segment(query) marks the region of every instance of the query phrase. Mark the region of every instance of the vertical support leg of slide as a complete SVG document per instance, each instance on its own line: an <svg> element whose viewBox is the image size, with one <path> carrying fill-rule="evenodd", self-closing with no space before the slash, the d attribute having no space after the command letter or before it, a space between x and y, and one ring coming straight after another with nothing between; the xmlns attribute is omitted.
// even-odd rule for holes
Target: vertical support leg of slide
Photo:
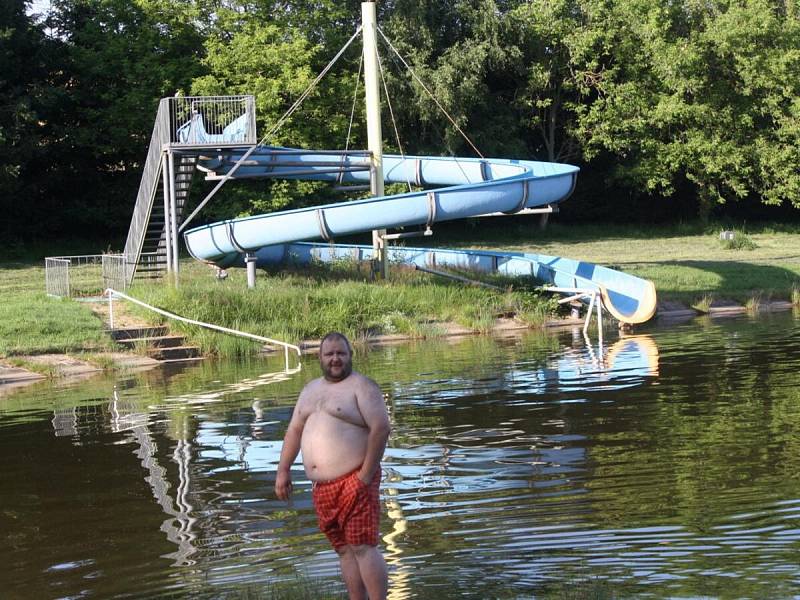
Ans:
<svg viewBox="0 0 800 600"><path fill-rule="evenodd" d="M546 230L549 221L550 213L542 213L539 218L539 229L543 231L544 230Z"/></svg>
<svg viewBox="0 0 800 600"><path fill-rule="evenodd" d="M245 260L247 273L247 285L249 289L254 289L256 285L256 255L248 252L245 256Z"/></svg>
<svg viewBox="0 0 800 600"><path fill-rule="evenodd" d="M598 296L597 301L596 310L597 308L597 318L598 336L600 352L602 357L603 349L603 328L602 315L603 307L602 296Z"/></svg>
<svg viewBox="0 0 800 600"><path fill-rule="evenodd" d="M162 154L162 177L163 197L165 222L164 227L165 238L166 264L167 272L171 274L172 268L172 229L171 224L172 218L170 198L170 187L171 181L170 176L170 172L168 164L168 153Z"/></svg>
<svg viewBox="0 0 800 600"><path fill-rule="evenodd" d="M173 152L168 152L168 161L170 184L170 210L172 218L170 219L172 247L172 268L175 278L175 283L177 286L179 268L177 218L177 208L176 183L174 157Z"/></svg>

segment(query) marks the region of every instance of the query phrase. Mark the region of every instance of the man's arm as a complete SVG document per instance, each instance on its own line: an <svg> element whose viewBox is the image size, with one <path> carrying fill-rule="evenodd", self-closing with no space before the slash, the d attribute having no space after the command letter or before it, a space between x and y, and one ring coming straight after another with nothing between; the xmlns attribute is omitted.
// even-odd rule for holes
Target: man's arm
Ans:
<svg viewBox="0 0 800 600"><path fill-rule="evenodd" d="M292 465L297 457L300 450L302 434L305 423L307 417L301 409L301 405L303 401L303 393L301 393L295 408L284 438L277 471L275 486L275 491L278 498L282 500L288 500L292 491L292 485L290 469Z"/></svg>
<svg viewBox="0 0 800 600"><path fill-rule="evenodd" d="M359 409L366 424L368 431L367 447L365 457L358 475L362 482L369 484L380 464L386 445L391 428L387 409L380 389L375 382L365 377L357 392L357 400Z"/></svg>

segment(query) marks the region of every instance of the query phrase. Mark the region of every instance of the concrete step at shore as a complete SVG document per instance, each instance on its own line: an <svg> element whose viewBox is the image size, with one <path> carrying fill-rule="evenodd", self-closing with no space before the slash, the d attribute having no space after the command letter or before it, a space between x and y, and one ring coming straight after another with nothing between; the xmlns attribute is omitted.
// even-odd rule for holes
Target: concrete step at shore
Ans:
<svg viewBox="0 0 800 600"><path fill-rule="evenodd" d="M170 364L174 363L176 364L196 362L203 361L205 357L201 356L190 358L168 359L158 361L161 364Z"/></svg>
<svg viewBox="0 0 800 600"><path fill-rule="evenodd" d="M137 347L145 347L148 357L163 362L175 362L191 360L203 360L199 347L186 345L184 336L178 335L169 335L167 326L159 327L136 327L117 329L110 332L118 344L130 349Z"/></svg>
<svg viewBox="0 0 800 600"><path fill-rule="evenodd" d="M138 345L142 345L153 348L160 348L177 347L185 345L185 340L184 336L176 335L162 335L158 336L122 339L116 341L120 344L129 348L134 347Z"/></svg>
<svg viewBox="0 0 800 600"><path fill-rule="evenodd" d="M157 326L149 327L145 326L143 327L131 327L115 329L111 330L110 333L113 339L119 342L123 340L135 340L143 338L150 338L166 336L168 333L167 327L161 326Z"/></svg>
<svg viewBox="0 0 800 600"><path fill-rule="evenodd" d="M173 347L153 348L148 351L148 356L160 361L171 361L191 359L195 359L200 357L200 351L198 347L194 346L177 346Z"/></svg>

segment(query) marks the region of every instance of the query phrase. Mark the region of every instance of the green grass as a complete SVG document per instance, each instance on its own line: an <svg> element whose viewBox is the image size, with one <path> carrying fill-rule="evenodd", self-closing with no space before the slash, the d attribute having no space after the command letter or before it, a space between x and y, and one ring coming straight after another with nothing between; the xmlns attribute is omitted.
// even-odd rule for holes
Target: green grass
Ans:
<svg viewBox="0 0 800 600"><path fill-rule="evenodd" d="M478 331L488 331L496 316L512 314L534 326L553 315L554 303L529 290L532 283L484 276L482 280L504 289L500 291L470 286L394 266L390 280L372 282L365 267L348 261L296 271L284 270L259 275L257 290L247 290L244 269L232 269L227 280L217 281L209 268L189 260L182 262L181 286L176 289L163 284L141 283L132 290L134 296L188 317L287 341L317 338L328 330L339 329L357 341L378 334L402 334L420 338L444 334L447 321ZM554 222L543 232L532 219L513 218L475 225L472 221L439 228L433 241L439 246L503 249L569 257L612 267L654 281L659 298L707 309L713 299L731 299L754 310L770 300L783 299L800 305L800 225L730 226L693 224L652 227L612 225L562 225ZM112 346L100 321L83 304L44 296L44 270L39 260L15 264L0 264L0 356L50 352L101 351ZM190 327L188 334L205 349L228 355L253 353L254 343ZM733 229L741 239L751 240L741 248L728 248L718 239L721 229Z"/></svg>
<svg viewBox="0 0 800 600"><path fill-rule="evenodd" d="M330 330L340 330L356 342L380 334L400 334L416 337L427 337L441 334L449 321L475 331L489 331L498 316L514 314L533 325L540 324L555 308L552 299L517 284L517 288L500 291L438 279L405 269L395 268L387 281L371 281L364 268L354 264L338 263L329 268L321 265L301 271L279 271L267 276L260 272L255 290L247 290L245 273L242 269L232 270L226 280L217 280L208 268L193 261L182 262L180 287L140 283L131 290L132 296L171 312L198 320L272 338L295 342L306 339L317 339ZM254 343L175 323L174 328L183 330L206 350L225 355L240 355L252 351ZM147 312L140 312L147 319Z"/></svg>
<svg viewBox="0 0 800 600"><path fill-rule="evenodd" d="M733 231L733 238L729 239L722 239L721 242L723 249L728 250L754 250L759 247L754 240L744 232L738 231Z"/></svg>
<svg viewBox="0 0 800 600"><path fill-rule="evenodd" d="M742 227L723 227L717 224L706 225L696 224L645 227L616 225L567 225L553 224L541 232L532 220L526 224L502 229L498 226L477 228L471 238L468 230L450 231L436 245L534 252L583 260L618 269L654 281L659 298L695 304L706 294L745 303L758 292L763 302L775 299L794 300L794 289L800 288L800 225L766 225ZM734 229L741 238L749 239L754 247L750 249L728 249L718 240L721 229Z"/></svg>
<svg viewBox="0 0 800 600"><path fill-rule="evenodd" d="M0 264L0 357L25 354L66 353L84 350L93 351L102 351L111 347L111 341L103 329L103 324L84 306L74 301L47 297L44 292L44 270L42 266L26 264Z"/></svg>

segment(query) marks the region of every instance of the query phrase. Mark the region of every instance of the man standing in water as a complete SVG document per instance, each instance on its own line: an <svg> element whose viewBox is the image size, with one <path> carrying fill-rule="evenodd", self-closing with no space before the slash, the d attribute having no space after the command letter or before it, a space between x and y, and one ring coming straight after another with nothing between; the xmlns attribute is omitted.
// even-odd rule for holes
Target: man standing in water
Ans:
<svg viewBox="0 0 800 600"><path fill-rule="evenodd" d="M389 582L386 564L378 546L380 509L379 490L381 476L380 461L384 452L390 429L388 414L381 391L374 381L352 370L352 350L347 338L338 332L331 332L324 337L320 349L320 363L323 375L307 384L301 392L285 435L274 488L279 499L287 500L292 492L290 468L300 451L306 474L313 483L312 494L320 528L328 538L339 556L343 578L351 600L385 600Z"/></svg>

